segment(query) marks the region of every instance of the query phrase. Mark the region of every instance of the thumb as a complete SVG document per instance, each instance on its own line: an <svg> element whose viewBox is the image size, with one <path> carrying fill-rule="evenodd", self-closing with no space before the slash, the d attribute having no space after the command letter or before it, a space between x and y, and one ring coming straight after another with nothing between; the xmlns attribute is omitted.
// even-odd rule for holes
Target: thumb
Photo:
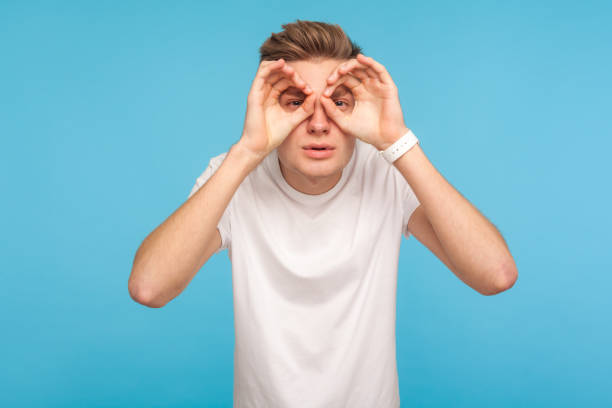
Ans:
<svg viewBox="0 0 612 408"><path fill-rule="evenodd" d="M338 109L333 100L329 97L321 96L320 100L322 105L324 108L326 113L339 127L343 128L345 124L346 119L344 113Z"/></svg>
<svg viewBox="0 0 612 408"><path fill-rule="evenodd" d="M294 111L291 115L293 121L297 123L301 123L305 119L312 115L314 112L314 107L315 97L314 92L305 98L304 102L300 106L299 108Z"/></svg>

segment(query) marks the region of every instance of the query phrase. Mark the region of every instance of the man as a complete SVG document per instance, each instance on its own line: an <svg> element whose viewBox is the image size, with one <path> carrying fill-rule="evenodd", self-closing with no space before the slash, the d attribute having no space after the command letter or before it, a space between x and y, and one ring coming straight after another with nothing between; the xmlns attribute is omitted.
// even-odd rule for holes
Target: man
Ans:
<svg viewBox="0 0 612 408"><path fill-rule="evenodd" d="M440 175L426 157L415 136L405 124L396 87L384 66L361 53L338 26L298 20L270 37L261 48L261 62L248 96L246 117L241 138L229 151L213 158L192 189L187 201L144 240L136 255L128 288L133 299L151 307L161 307L179 294L213 254L227 248L232 264L236 342L235 346L234 407L398 407L400 402L395 350L395 315L397 272L401 234L408 238L411 233L468 285L487 296L510 288L518 276L514 261L500 233Z"/></svg>

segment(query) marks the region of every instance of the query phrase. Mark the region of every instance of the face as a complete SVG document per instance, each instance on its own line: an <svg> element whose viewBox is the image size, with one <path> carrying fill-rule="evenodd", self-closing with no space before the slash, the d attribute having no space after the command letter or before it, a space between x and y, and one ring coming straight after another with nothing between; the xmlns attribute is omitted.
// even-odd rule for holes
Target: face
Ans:
<svg viewBox="0 0 612 408"><path fill-rule="evenodd" d="M294 129L277 149L281 170L286 181L299 191L309 194L320 194L330 189L337 183L341 176L343 168L348 164L355 146L355 137L344 135L326 113L320 101L321 96L327 85L326 81L336 67L347 60L319 59L318 60L296 61L287 62L311 88L316 99L313 114L307 118ZM290 87L280 97L279 101L284 110L296 110L303 102L306 96L296 88ZM339 85L331 97L338 109L350 112L354 106L354 99L352 94L345 86ZM334 149L324 152L314 152L304 147L313 144L324 144L330 146Z"/></svg>

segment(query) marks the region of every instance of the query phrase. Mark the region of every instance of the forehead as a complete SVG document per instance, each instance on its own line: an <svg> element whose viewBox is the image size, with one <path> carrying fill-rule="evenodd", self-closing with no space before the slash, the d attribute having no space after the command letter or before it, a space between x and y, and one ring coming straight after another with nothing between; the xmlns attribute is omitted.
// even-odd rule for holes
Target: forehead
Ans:
<svg viewBox="0 0 612 408"><path fill-rule="evenodd" d="M297 70L322 72L321 71L329 73L336 67L344 62L349 61L346 59L334 59L328 58L318 57L305 60L301 60L287 61L287 65L291 66Z"/></svg>
<svg viewBox="0 0 612 408"><path fill-rule="evenodd" d="M294 61L289 61L286 63L296 70L299 76L312 86L322 85L326 85L326 80L333 71L341 64L347 61L346 59L341 59L318 58L314 59Z"/></svg>
<svg viewBox="0 0 612 408"><path fill-rule="evenodd" d="M317 58L315 59L292 61L287 61L287 65L290 65L298 74L315 92L324 90L327 85L326 80L337 67L349 59L339 59ZM300 90L294 87L290 87L284 92L288 94L301 94ZM333 94L349 91L344 85L340 85Z"/></svg>

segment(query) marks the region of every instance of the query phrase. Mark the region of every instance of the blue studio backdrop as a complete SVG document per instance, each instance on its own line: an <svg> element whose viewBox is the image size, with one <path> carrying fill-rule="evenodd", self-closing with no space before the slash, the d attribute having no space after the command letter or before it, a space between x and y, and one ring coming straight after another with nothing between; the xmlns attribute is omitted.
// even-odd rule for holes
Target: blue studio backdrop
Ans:
<svg viewBox="0 0 612 408"><path fill-rule="evenodd" d="M398 87L405 121L420 139L422 149L438 171L501 231L516 261L520 277L512 289L494 296L483 296L462 282L414 237L402 240L397 297L397 351L402 407L611 407L610 377L612 364L610 217L611 136L612 2L520 1L273 2L124 1L103 2L0 1L0 56L1 214L0 407L229 407L232 403L234 337L231 268L227 251L214 255L179 296L162 308L148 308L130 299L127 284L136 250L144 238L186 200L191 188L212 157L228 150L241 136L247 95L257 68L259 46L272 32L297 19L338 23L363 50L386 67Z"/></svg>

